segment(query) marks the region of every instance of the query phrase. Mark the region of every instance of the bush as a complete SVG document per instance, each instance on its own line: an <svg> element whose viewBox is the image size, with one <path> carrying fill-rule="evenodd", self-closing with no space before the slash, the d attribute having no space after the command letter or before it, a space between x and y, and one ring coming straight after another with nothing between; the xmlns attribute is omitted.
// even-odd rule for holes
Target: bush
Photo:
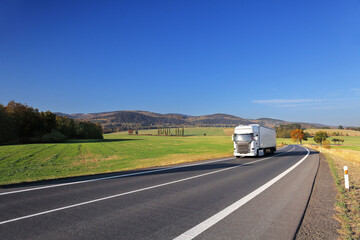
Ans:
<svg viewBox="0 0 360 240"><path fill-rule="evenodd" d="M53 129L52 131L51 129L51 132L46 134L42 136L41 141L44 142L61 142L65 140L66 138L67 137L58 131Z"/></svg>
<svg viewBox="0 0 360 240"><path fill-rule="evenodd" d="M329 149L331 148L330 143L330 141L329 140L325 140L325 142L324 140L322 144L324 148Z"/></svg>
<svg viewBox="0 0 360 240"><path fill-rule="evenodd" d="M318 131L320 132L316 132L314 138L314 140L316 143L323 144L323 143L328 137L327 133L324 131Z"/></svg>

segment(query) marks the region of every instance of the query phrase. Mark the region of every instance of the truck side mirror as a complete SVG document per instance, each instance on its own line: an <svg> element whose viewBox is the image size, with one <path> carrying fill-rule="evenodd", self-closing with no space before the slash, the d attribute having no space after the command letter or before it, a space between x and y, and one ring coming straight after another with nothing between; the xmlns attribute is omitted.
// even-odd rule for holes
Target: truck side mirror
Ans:
<svg viewBox="0 0 360 240"><path fill-rule="evenodd" d="M232 141L234 141L234 135L232 135Z"/></svg>

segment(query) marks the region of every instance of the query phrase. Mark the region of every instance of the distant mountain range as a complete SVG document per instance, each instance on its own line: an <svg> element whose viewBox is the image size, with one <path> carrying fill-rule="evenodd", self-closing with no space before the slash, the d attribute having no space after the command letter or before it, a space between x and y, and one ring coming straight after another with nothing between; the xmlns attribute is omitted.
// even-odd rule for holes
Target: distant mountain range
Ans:
<svg viewBox="0 0 360 240"><path fill-rule="evenodd" d="M100 123L103 127L105 132L109 132L122 130L126 130L130 128L142 129L164 127L189 127L193 126L208 127L234 127L243 124L259 124L271 127L277 126L281 124L290 124L295 122L288 122L283 120L268 118L250 119L246 119L231 115L218 113L217 114L197 116L193 116L175 113L163 114L145 111L115 111L111 112L106 112L82 114L82 113L75 114L55 113L60 116L66 116L70 118ZM303 128L314 128L329 127L325 125L310 123L300 123Z"/></svg>

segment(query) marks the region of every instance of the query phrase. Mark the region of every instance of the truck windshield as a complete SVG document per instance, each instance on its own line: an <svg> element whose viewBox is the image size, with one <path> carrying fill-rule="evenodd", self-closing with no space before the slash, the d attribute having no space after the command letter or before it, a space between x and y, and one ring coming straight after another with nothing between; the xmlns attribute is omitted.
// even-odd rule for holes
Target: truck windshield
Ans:
<svg viewBox="0 0 360 240"><path fill-rule="evenodd" d="M249 142L253 141L253 134L236 134L234 138L235 142Z"/></svg>

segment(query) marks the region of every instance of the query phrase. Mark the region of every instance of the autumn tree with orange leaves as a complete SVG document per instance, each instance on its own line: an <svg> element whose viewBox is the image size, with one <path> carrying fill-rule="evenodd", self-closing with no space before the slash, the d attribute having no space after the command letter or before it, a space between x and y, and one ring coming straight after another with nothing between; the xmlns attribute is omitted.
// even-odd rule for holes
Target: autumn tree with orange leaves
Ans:
<svg viewBox="0 0 360 240"><path fill-rule="evenodd" d="M295 129L293 130L292 130L291 134L291 138L293 142L300 142L300 144L302 144L302 140L307 141L307 139L306 135L302 129Z"/></svg>

